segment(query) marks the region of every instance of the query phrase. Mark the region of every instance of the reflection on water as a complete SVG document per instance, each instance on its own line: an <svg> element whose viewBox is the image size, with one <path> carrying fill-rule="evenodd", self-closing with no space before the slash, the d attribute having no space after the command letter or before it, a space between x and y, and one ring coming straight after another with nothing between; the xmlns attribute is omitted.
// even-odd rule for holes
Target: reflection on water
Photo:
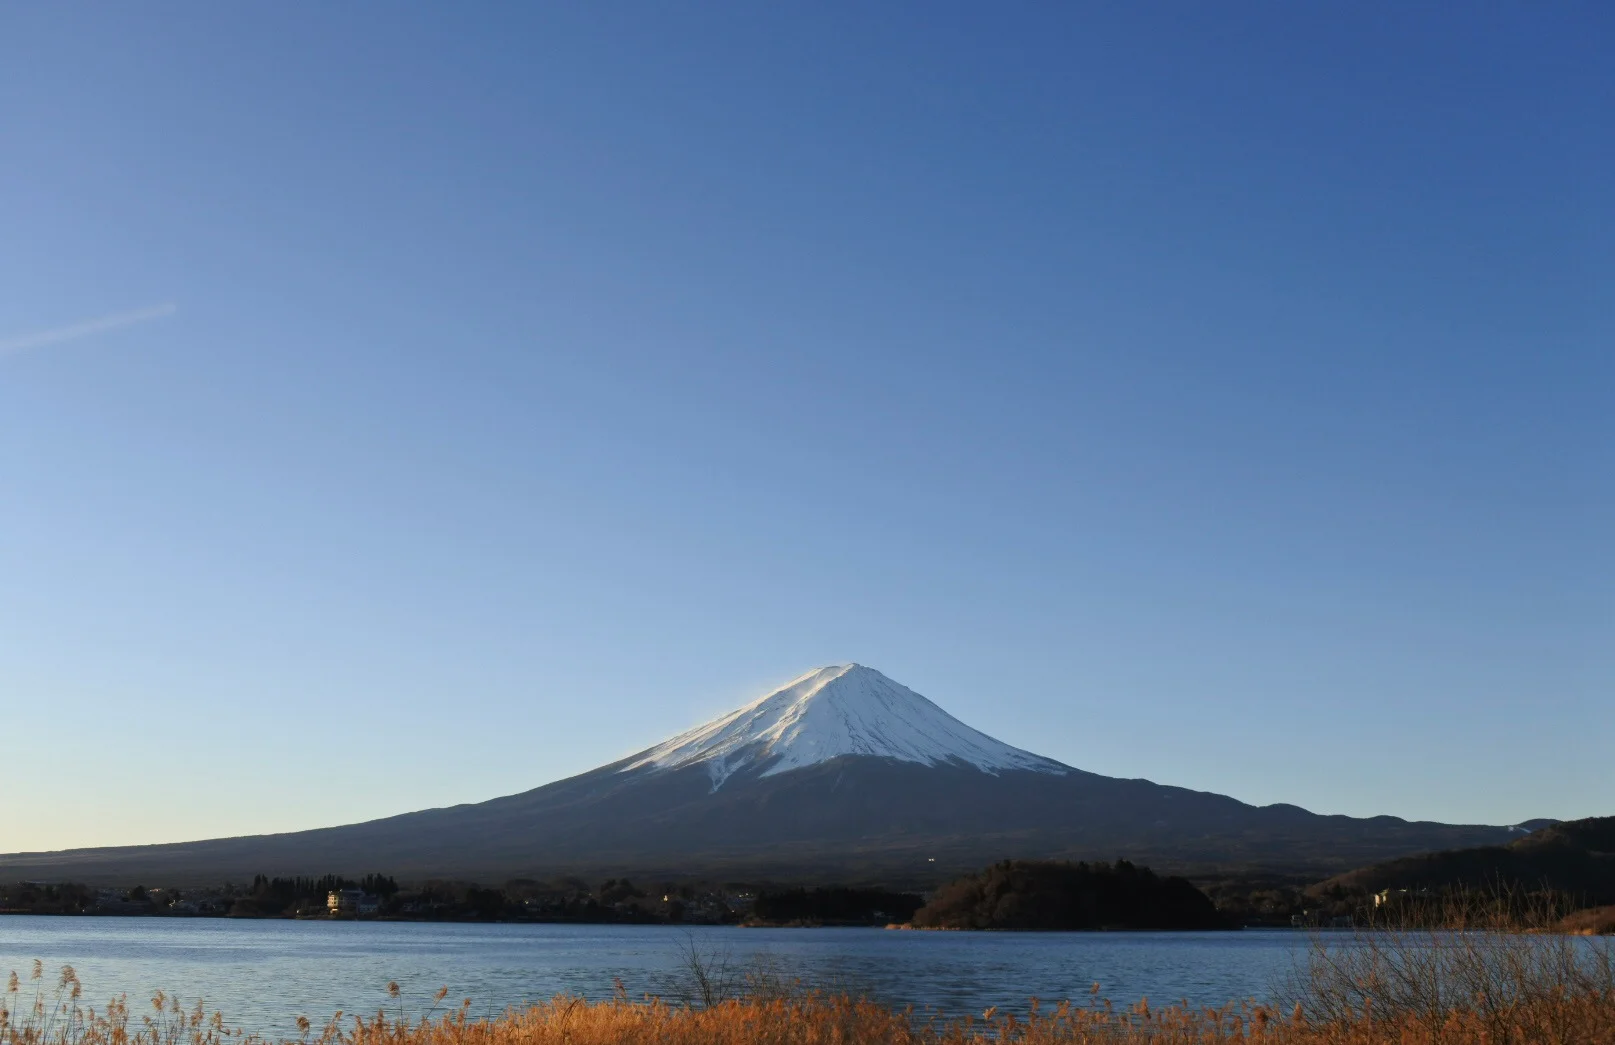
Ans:
<svg viewBox="0 0 1615 1045"><path fill-rule="evenodd" d="M1092 982L1117 1002L1186 1000L1200 1006L1269 995L1307 945L1306 935L1280 931L1216 933L937 933L858 929L747 929L716 927L434 924L0 916L0 976L13 968L25 976L33 958L43 959L51 976L62 963L75 965L92 1002L125 992L135 1001L160 988L192 1003L199 995L236 1025L263 1032L288 1033L301 1013L319 1022L339 1009L350 1013L397 1009L384 992L389 979L404 987L406 1015L422 1013L436 988L449 986L451 1002L469 996L476 1016L564 992L606 998L619 977L634 997L647 993L678 998L685 984L681 956L691 945L738 968L757 963L788 979L861 993L883 1002L960 1014L998 1005L1016 1009L1034 995L1047 1003L1071 997L1085 1001Z"/></svg>

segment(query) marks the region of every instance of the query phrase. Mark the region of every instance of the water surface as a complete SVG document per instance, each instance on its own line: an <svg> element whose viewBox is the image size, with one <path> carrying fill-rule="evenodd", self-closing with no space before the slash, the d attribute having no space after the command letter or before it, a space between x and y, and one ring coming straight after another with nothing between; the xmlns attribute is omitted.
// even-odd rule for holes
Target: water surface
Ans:
<svg viewBox="0 0 1615 1045"><path fill-rule="evenodd" d="M26 977L35 957L45 961L49 981L63 963L75 966L93 1004L125 992L134 1004L160 988L190 1004L199 996L234 1025L261 1032L290 1034L298 1014L321 1022L337 1010L372 1014L381 1006L397 1011L384 990L391 979L401 984L406 1015L419 1015L439 987L448 986L452 1003L469 996L478 1016L566 991L594 999L609 997L618 978L635 998L647 992L674 999L689 991L682 954L691 946L736 968L759 964L788 979L860 993L889 1004L961 1014L996 1005L1020 1009L1033 995L1048 1003L1068 998L1086 1000L1093 982L1118 1003L1187 1001L1199 1006L1270 995L1309 943L1305 933L1250 930L1220 933L998 933L918 932L852 928L796 929L591 925L487 924L21 916L0 916L0 976L13 968Z"/></svg>

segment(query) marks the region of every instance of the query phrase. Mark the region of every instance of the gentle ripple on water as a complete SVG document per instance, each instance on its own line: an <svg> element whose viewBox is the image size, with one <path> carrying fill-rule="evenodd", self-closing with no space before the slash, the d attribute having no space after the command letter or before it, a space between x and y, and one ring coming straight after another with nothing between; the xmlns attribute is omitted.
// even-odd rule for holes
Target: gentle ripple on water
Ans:
<svg viewBox="0 0 1615 1045"><path fill-rule="evenodd" d="M92 1003L126 992L133 1002L161 989L192 1003L199 996L236 1026L274 1034L288 1034L300 1013L320 1022L336 1011L373 1013L388 1002L384 985L395 979L405 990L405 1013L418 1016L438 987L449 986L451 1003L470 996L477 1016L568 992L596 999L608 997L618 977L633 996L650 993L677 998L684 983L680 955L691 942L702 952L727 955L734 967L760 960L789 979L861 993L886 1003L961 1014L996 1005L1019 1008L1033 995L1047 1002L1086 998L1093 981L1116 1002L1187 1000L1197 1006L1270 995L1308 945L1306 934L1278 931L1207 933L938 933L849 928L767 929L707 927L432 923L0 916L0 975L13 968L25 977L34 958L43 959L52 978L63 963L75 966Z"/></svg>

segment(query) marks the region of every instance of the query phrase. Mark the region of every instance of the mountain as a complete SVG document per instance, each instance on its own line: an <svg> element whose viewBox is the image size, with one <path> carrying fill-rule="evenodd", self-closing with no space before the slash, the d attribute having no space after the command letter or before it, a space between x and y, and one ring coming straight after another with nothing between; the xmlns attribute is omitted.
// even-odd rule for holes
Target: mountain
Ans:
<svg viewBox="0 0 1615 1045"><path fill-rule="evenodd" d="M843 757L875 757L930 766L969 766L988 774L1020 770L1064 776L1070 767L1001 742L962 723L925 698L868 667L848 664L821 668L736 711L677 736L632 759L624 771L647 769L666 771L698 765L706 767L715 793L735 773L753 768L765 778Z"/></svg>
<svg viewBox="0 0 1615 1045"><path fill-rule="evenodd" d="M1587 904L1615 904L1615 815L1551 824L1506 844L1435 852L1399 858L1339 875L1313 888L1322 893L1337 886L1349 892L1377 892L1384 889L1439 890L1460 887L1488 890L1500 887L1530 890L1550 889Z"/></svg>
<svg viewBox="0 0 1615 1045"><path fill-rule="evenodd" d="M0 878L187 884L269 875L386 872L402 878L453 877L486 880L564 872L699 877L829 878L925 884L1007 858L1136 859L1170 870L1266 867L1326 873L1424 850L1504 843L1510 828L1317 815L1292 805L1251 806L1228 797L1140 780L1104 777L1010 746L960 722L924 698L867 666L848 664L818 669L727 715L607 766L516 795L339 827L183 843L0 856Z"/></svg>

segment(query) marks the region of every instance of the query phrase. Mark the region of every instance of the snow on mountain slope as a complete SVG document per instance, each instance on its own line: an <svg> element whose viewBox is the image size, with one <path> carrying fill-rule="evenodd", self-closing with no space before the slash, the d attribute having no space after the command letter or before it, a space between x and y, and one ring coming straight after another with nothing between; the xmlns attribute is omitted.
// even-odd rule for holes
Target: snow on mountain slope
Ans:
<svg viewBox="0 0 1615 1045"><path fill-rule="evenodd" d="M733 773L748 767L766 765L761 775L769 776L847 755L875 756L930 765L947 763L970 765L992 775L1004 770L1027 770L1060 775L1070 771L1065 765L1001 742L962 723L925 698L870 668L853 663L817 669L744 707L674 737L636 757L622 772L645 768L670 769L705 763L716 791Z"/></svg>

